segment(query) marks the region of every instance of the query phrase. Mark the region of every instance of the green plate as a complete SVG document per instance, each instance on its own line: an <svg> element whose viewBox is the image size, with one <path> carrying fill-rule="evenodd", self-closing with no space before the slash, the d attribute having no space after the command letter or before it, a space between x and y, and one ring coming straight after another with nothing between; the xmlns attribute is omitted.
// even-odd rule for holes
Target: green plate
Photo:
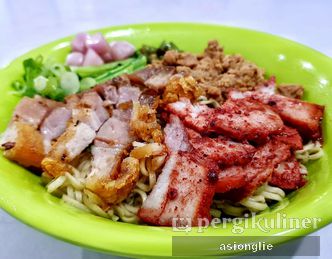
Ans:
<svg viewBox="0 0 332 259"><path fill-rule="evenodd" d="M217 39L225 48L225 53L240 53L248 59L266 69L267 75L276 75L278 82L296 83L301 84L305 87L305 99L319 104L326 105L326 109L323 128L325 138L324 147L325 157L309 165L309 182L306 186L289 197L289 203L275 208L256 217L268 220L274 219L278 213L284 213L289 218L297 218L302 219L319 217L318 228L322 227L332 221L332 174L331 170L332 154L332 104L331 86L332 76L332 60L318 52L292 41L264 33L243 29L214 25L179 23L165 23L163 24L144 24L113 27L96 30L103 32L109 40L127 40L139 47L143 44L157 45L163 40L172 40L183 50L194 52L202 52L209 39ZM41 183L40 178L21 167L0 156L0 203L1 207L18 219L35 228L63 240L100 251L129 256L170 256L172 252L172 236L279 236L275 243L285 242L295 237L302 236L314 231L315 227L303 228L273 228L265 232L253 227L250 219L248 227L242 234L234 234L234 225L228 224L223 228L210 228L201 233L194 229L189 233L175 232L170 228L119 223L82 212L64 204L58 199L47 193ZM4 130L11 117L12 112L19 99L11 94L10 83L22 74L22 61L28 57L34 57L40 54L52 57L63 62L69 50L70 41L73 37L67 37L36 49L16 59L7 67L0 71L1 92L0 101L0 131Z"/></svg>

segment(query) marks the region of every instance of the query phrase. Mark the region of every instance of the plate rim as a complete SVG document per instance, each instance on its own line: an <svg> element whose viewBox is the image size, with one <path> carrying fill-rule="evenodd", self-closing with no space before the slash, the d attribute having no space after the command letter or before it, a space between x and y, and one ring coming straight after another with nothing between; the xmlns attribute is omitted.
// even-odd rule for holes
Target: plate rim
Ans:
<svg viewBox="0 0 332 259"><path fill-rule="evenodd" d="M295 44L304 48L309 51L314 53L327 62L332 64L332 58L310 47L284 37L252 29L226 25L212 23L180 22L158 22L156 23L141 23L124 25L108 26L87 31L88 32L93 32L109 30L110 31L133 28L135 29L139 28L155 26L159 27L160 26L181 25L185 26L210 27L225 29L246 31L252 33L260 34L266 36ZM122 249L117 250L110 249L106 249L85 243L80 240L75 240L70 237L64 237L63 233L54 233L54 231L49 230L44 227L39 225L35 222L31 223L31 220L28 220L26 216L25 218L20 217L19 213L15 205L10 205L3 201L5 200L0 198L0 205L5 211L18 220L37 230L59 239L97 251L127 256L142 256L146 257L153 256L160 256L160 254L149 254L149 255L138 253L134 251L130 252L129 253ZM67 36L39 46L17 57L0 69L0 78L16 63L42 48L48 48L53 45L59 43L70 40L69 39L75 35L73 34ZM291 234L296 234L300 232L305 235L314 232L330 223L332 220L332 214L328 219L324 218L323 222L320 223L317 229L311 230L293 230ZM298 237L297 235L291 235L286 237L282 243ZM232 254L239 254L237 250ZM164 252L162 256L168 256ZM0 195L2 195L0 189Z"/></svg>

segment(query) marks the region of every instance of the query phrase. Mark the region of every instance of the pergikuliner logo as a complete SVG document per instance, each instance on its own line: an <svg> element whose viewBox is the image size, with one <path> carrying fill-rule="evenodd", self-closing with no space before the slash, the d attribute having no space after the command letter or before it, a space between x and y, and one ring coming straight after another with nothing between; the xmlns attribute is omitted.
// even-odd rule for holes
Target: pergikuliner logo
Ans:
<svg viewBox="0 0 332 259"><path fill-rule="evenodd" d="M172 223L173 231L178 232L189 232L196 231L199 233L203 233L208 228L225 229L231 227L232 234L241 234L248 230L255 229L259 229L263 233L269 233L273 229L318 229L318 224L322 219L318 217L308 218L310 217L302 218L289 217L284 213L276 213L273 218L269 218L262 216L256 216L256 212L251 214L246 214L241 218L214 218L210 221L206 218L199 218L197 221L197 227L193 228L191 218L173 218Z"/></svg>

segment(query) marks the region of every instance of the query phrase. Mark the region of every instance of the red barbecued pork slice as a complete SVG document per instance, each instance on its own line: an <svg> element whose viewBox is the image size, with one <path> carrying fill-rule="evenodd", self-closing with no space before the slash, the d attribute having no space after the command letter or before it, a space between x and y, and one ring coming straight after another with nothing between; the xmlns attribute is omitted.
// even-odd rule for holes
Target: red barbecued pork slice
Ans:
<svg viewBox="0 0 332 259"><path fill-rule="evenodd" d="M267 106L251 100L228 100L219 108L215 109L213 114L211 115L210 124L210 129L215 132L220 133L237 140L247 140L258 141L260 142L267 139L269 135L279 132L283 126L283 122L279 116Z"/></svg>
<svg viewBox="0 0 332 259"><path fill-rule="evenodd" d="M189 142L195 151L195 152L200 158L200 160L208 160L213 162L223 167L233 165L242 165L248 163L251 159L256 149L252 145L236 142L223 137L212 138L203 136L191 129L186 129L189 138Z"/></svg>
<svg viewBox="0 0 332 259"><path fill-rule="evenodd" d="M172 113L178 115L183 121L186 126L196 130L201 133L204 134L211 132L215 132L240 141L242 140L265 141L269 135L279 132L283 126L283 123L280 117L270 108L268 106L252 100L241 99L236 101L230 100L226 101L221 107L214 109L210 108L205 105L192 105L189 100L185 99L167 105L166 109Z"/></svg>
<svg viewBox="0 0 332 259"><path fill-rule="evenodd" d="M245 174L245 184L242 188L234 189L223 194L222 197L229 200L235 201L239 201L251 195L255 190L269 179L276 165L287 159L291 156L289 145L279 142L275 141L271 141L258 148L250 163L243 167L243 171L237 168L231 170L239 171L239 174ZM227 178L223 176L223 171L219 172L217 187L215 192L220 193L224 192L225 188L218 189L218 186L224 186L227 182ZM231 169L227 168L226 173ZM218 182L223 181L223 184Z"/></svg>
<svg viewBox="0 0 332 259"><path fill-rule="evenodd" d="M269 105L274 111L278 113L285 123L297 129L300 133L304 139L308 140L312 139L315 140L321 138L321 122L323 117L324 111L324 106L304 101L283 96L278 94L274 94L271 86L267 87L263 87L256 91L250 91L242 93L235 91L230 92L230 98L235 100L247 98L253 99L265 104Z"/></svg>
<svg viewBox="0 0 332 259"><path fill-rule="evenodd" d="M165 140L166 148L167 146L169 152L186 151L190 150L191 148L188 139L187 133L183 124L179 118L175 115L170 114L172 115L169 116L169 121L165 127L164 130L165 136Z"/></svg>
<svg viewBox="0 0 332 259"><path fill-rule="evenodd" d="M247 184L247 180L246 176L247 172L245 170L243 166L231 166L226 168L218 170L218 180L216 184L216 192L219 193L226 193L234 189L238 189L246 185Z"/></svg>
<svg viewBox="0 0 332 259"><path fill-rule="evenodd" d="M178 116L186 126L196 130L201 133L206 133L209 131L210 117L214 110L205 105L199 104L194 104L196 105L191 104L190 100L186 98L181 98L180 101L168 104L166 107L166 110Z"/></svg>
<svg viewBox="0 0 332 259"><path fill-rule="evenodd" d="M284 126L282 130L277 134L270 137L275 140L276 140L285 144L289 145L292 150L299 150L303 148L303 144L302 139L300 135L297 130L286 126Z"/></svg>
<svg viewBox="0 0 332 259"><path fill-rule="evenodd" d="M191 154L184 152L180 152L171 154L165 165L161 174L158 179L156 184L146 200L143 204L138 214L141 219L145 222L156 225L169 226L178 222L182 217L188 224L188 220L192 226L197 226L200 217L210 221L210 207L214 194L214 182L216 181L206 168L200 165Z"/></svg>
<svg viewBox="0 0 332 259"><path fill-rule="evenodd" d="M292 157L290 160L280 163L273 171L271 179L269 180L269 184L273 185L285 190L294 190L299 188L306 184L306 180L301 172L299 162L294 158L296 157Z"/></svg>

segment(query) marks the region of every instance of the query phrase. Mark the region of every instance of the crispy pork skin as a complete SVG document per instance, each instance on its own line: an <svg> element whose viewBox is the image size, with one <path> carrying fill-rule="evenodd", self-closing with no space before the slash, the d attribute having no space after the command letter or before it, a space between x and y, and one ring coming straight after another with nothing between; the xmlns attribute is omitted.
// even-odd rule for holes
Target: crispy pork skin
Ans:
<svg viewBox="0 0 332 259"><path fill-rule="evenodd" d="M3 153L5 157L18 163L25 167L29 167L40 168L41 162L44 157L44 150L43 137L37 129L33 125L17 121L18 122L12 122L10 126L7 129L3 137L0 142L1 148L5 150Z"/></svg>
<svg viewBox="0 0 332 259"><path fill-rule="evenodd" d="M122 159L128 154L128 149L134 139L130 132L128 111L117 109L113 111L113 116L106 121L99 129L95 138L94 143L91 148L92 158L92 168L87 178L86 187L96 193L106 201L110 203L117 203L122 201L134 187L139 178L139 163L137 159L131 158Z"/></svg>
<svg viewBox="0 0 332 259"><path fill-rule="evenodd" d="M92 152L93 158L91 171L87 178L86 187L94 192L110 204L117 204L126 198L135 186L139 177L139 162L137 159L130 157L123 159L124 154L124 150L123 146L120 145L109 148L92 146Z"/></svg>
<svg viewBox="0 0 332 259"><path fill-rule="evenodd" d="M95 139L96 133L91 127L84 123L80 123L76 125L72 123L61 136L57 140L53 145L47 156L43 159L42 164L43 170L54 177L60 176L71 169L69 165L76 157L80 155L85 148Z"/></svg>
<svg viewBox="0 0 332 259"><path fill-rule="evenodd" d="M41 161L49 150L50 142L47 137L55 133L53 129L45 135L41 129L46 129L42 126L47 124L48 118L55 110L63 108L64 104L51 100L46 99L36 95L35 98L23 97L16 107L11 121L1 140L0 139L1 148L5 150L4 155L8 158L26 167L41 168ZM59 129L54 130L59 132Z"/></svg>
<svg viewBox="0 0 332 259"><path fill-rule="evenodd" d="M150 65L145 68L134 73L128 76L131 82L135 84L144 85L149 88L158 91L164 88L175 71L175 68L171 66L164 66Z"/></svg>

